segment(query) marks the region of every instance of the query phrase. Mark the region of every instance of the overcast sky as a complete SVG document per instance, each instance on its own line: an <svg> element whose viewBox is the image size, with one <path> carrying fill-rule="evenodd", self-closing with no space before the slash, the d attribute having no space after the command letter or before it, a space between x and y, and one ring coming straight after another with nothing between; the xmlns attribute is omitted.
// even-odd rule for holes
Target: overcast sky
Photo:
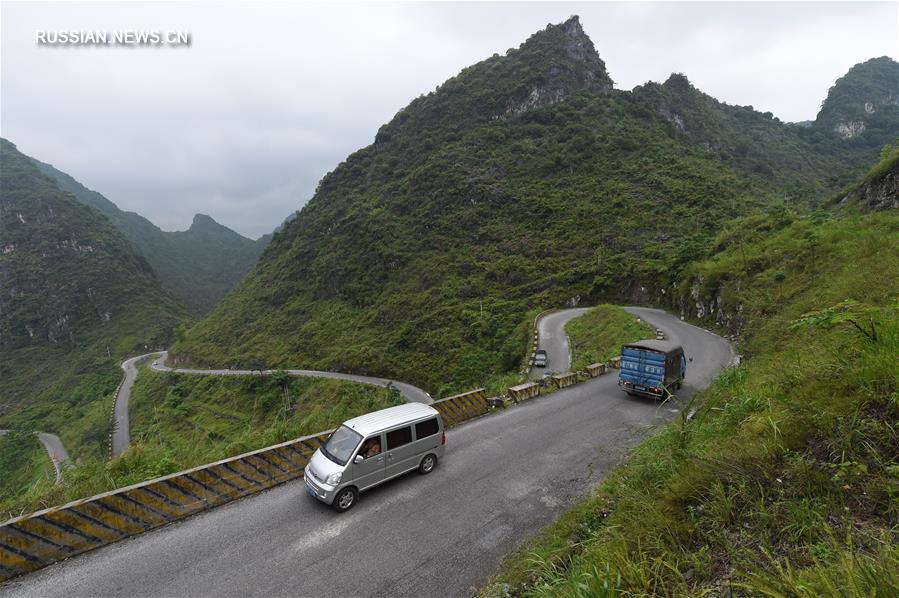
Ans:
<svg viewBox="0 0 899 598"><path fill-rule="evenodd" d="M649 80L662 81L672 72L684 72L695 86L723 101L771 112L786 122L813 119L829 87L854 64L876 56L899 58L899 16L896 3L441 3L437 4L351 3L36 3L2 2L0 133L25 153L56 166L125 209L141 213L166 231L187 229L194 213L201 212L253 239L269 231L310 198L319 179L353 151L371 143L378 128L417 95L428 92L466 66L520 44L532 33L577 13L619 89L630 89ZM190 47L48 47L35 44L37 30L187 30L193 38Z"/></svg>

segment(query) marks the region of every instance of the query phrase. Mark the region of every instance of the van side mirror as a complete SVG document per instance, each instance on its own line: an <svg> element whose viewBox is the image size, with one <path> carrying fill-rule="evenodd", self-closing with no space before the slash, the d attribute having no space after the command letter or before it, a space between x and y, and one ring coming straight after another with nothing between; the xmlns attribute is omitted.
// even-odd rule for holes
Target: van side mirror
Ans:
<svg viewBox="0 0 899 598"><path fill-rule="evenodd" d="M355 464L359 464L363 462L364 461L364 457L361 455L357 455L354 460L354 462Z"/></svg>

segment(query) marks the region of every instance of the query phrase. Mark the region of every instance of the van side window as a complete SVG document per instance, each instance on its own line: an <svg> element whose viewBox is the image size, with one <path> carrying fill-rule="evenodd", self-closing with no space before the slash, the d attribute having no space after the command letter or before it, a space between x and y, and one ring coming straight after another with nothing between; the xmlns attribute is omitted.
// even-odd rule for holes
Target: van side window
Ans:
<svg viewBox="0 0 899 598"><path fill-rule="evenodd" d="M381 453L380 436L376 436L370 438L365 441L360 449L358 454L366 459L377 455Z"/></svg>
<svg viewBox="0 0 899 598"><path fill-rule="evenodd" d="M432 419L415 424L416 439L418 440L437 434L439 427L436 417Z"/></svg>
<svg viewBox="0 0 899 598"><path fill-rule="evenodd" d="M389 450L394 449L409 443L412 441L412 431L411 426L407 426L387 433L387 449Z"/></svg>

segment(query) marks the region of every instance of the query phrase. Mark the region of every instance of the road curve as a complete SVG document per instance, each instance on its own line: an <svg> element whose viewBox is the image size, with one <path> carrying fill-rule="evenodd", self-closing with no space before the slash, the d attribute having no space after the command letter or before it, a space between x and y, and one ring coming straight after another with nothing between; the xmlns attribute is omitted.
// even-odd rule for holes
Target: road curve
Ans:
<svg viewBox="0 0 899 598"><path fill-rule="evenodd" d="M168 354L167 350L142 355L128 359L121 366L125 373L123 381L116 396L113 417L112 456L116 457L122 454L130 445L130 428L128 406L130 400L131 390L138 375L137 364L151 357L157 356L150 368L155 371L194 375L220 375L225 376L270 375L276 370L247 370L213 369L207 370L183 368L172 368L165 365ZM406 401L430 404L434 401L426 391L409 384L388 379L335 372L290 369L285 371L288 375L296 377L316 377L343 380L384 387L396 388Z"/></svg>
<svg viewBox="0 0 899 598"><path fill-rule="evenodd" d="M362 495L358 506L341 516L305 495L303 481L294 481L179 522L62 562L0 586L0 596L78 596L213 595L217 596L284 595L370 596L471 595L494 571L504 557L594 487L655 425L675 415L677 405L629 397L618 389L614 373L470 421L447 432L447 454L433 474L423 477L413 473ZM660 328L682 344L690 357L685 386L678 394L683 400L702 387L732 358L727 341L656 310L634 309L634 313Z"/></svg>
<svg viewBox="0 0 899 598"><path fill-rule="evenodd" d="M62 442L58 436L54 434L43 432L36 432L36 434L46 450L56 472L56 483L59 484L62 480L62 472L63 466L71 464L70 458Z"/></svg>
<svg viewBox="0 0 899 598"><path fill-rule="evenodd" d="M540 318L537 324L538 338L537 348L547 350L548 358L546 368L532 367L528 378L533 380L540 379L544 373L553 372L561 373L569 370L571 363L571 353L568 338L565 332L565 324L572 319L586 313L591 308L574 308L552 312Z"/></svg>
<svg viewBox="0 0 899 598"><path fill-rule="evenodd" d="M336 372L295 369L286 369L285 371L288 375L296 377L315 377L351 381L371 385L394 388L399 391L407 402L432 403L433 399L427 392L410 384L384 378L366 376ZM242 370L218 369L206 370L182 368L171 368L164 365L168 354L167 351L162 351L158 360L150 367L155 371L185 374L212 375L270 375L277 370Z"/></svg>
<svg viewBox="0 0 899 598"><path fill-rule="evenodd" d="M62 472L63 466L71 464L71 459L60 438L54 434L42 432L36 432L34 433L42 444L54 468L56 477L56 484L62 483ZM0 435L6 434L9 430L2 429Z"/></svg>
<svg viewBox="0 0 899 598"><path fill-rule="evenodd" d="M112 451L112 456L116 457L122 454L128 447L130 443L130 433L129 404L132 388L138 376L137 364L146 360L159 353L149 353L127 359L120 365L125 374L115 399L113 414Z"/></svg>

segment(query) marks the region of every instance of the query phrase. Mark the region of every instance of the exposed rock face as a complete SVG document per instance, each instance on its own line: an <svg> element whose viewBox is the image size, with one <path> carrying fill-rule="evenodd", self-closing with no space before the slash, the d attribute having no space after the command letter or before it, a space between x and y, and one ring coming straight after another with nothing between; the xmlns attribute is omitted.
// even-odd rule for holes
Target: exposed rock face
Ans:
<svg viewBox="0 0 899 598"><path fill-rule="evenodd" d="M849 139L857 137L864 133L866 126L864 121L850 121L846 122L840 122L835 125L833 130L843 139Z"/></svg>
<svg viewBox="0 0 899 598"><path fill-rule="evenodd" d="M552 62L543 73L540 83L532 86L525 97L510 98L509 104L502 117L517 115L533 109L557 103L579 91L586 90L599 94L609 93L613 87L613 83L606 70L605 64L599 56L592 42L583 29L577 16L573 16L562 24L549 26L544 30L531 37L517 52L527 52L543 44L552 44L566 60Z"/></svg>
<svg viewBox="0 0 899 598"><path fill-rule="evenodd" d="M75 201L73 196L64 192L10 142L0 139L0 284L0 352L35 345L74 345L92 334L98 334L111 319L134 311L132 306L146 296L165 301L149 266L131 247L103 214Z"/></svg>
<svg viewBox="0 0 899 598"><path fill-rule="evenodd" d="M842 199L840 203L844 205L857 201L863 208L869 211L883 211L899 208L899 159L882 174L868 181L864 182Z"/></svg>
<svg viewBox="0 0 899 598"><path fill-rule="evenodd" d="M873 128L883 128L882 119L896 118L899 101L899 64L888 57L880 57L855 65L831 87L818 115L815 124L835 133L844 139L852 139L863 135Z"/></svg>

